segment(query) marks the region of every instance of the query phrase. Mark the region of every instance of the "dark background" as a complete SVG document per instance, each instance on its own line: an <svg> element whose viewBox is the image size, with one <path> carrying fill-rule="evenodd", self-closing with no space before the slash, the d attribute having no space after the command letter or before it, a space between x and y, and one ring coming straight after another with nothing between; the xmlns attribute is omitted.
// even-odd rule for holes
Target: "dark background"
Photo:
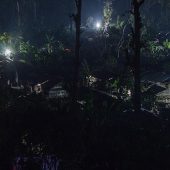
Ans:
<svg viewBox="0 0 170 170"><path fill-rule="evenodd" d="M18 16L17 5L18 2L19 6L19 13L21 18L22 24L22 28L31 29L37 27L41 28L42 29L44 27L53 29L59 25L68 25L70 22L69 15L75 12L75 7L74 0L1 0L0 13L0 31L6 31L13 32L17 27ZM92 16L93 18L97 20L101 18L102 16L103 4L103 0L84 0L83 3L82 21L84 24L88 17ZM114 8L115 6L118 11L120 10L123 15L124 11L128 10L130 6L130 0L124 0L126 1L120 0L114 0L113 2Z"/></svg>

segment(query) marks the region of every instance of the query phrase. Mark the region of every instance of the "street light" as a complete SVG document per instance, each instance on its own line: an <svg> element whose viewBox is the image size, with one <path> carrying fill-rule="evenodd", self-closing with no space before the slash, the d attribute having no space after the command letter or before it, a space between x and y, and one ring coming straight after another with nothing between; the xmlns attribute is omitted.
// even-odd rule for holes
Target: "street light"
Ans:
<svg viewBox="0 0 170 170"><path fill-rule="evenodd" d="M6 48L4 52L4 55L8 58L10 58L12 54L12 50L8 48Z"/></svg>
<svg viewBox="0 0 170 170"><path fill-rule="evenodd" d="M95 25L96 29L100 29L102 25L101 22L97 21Z"/></svg>

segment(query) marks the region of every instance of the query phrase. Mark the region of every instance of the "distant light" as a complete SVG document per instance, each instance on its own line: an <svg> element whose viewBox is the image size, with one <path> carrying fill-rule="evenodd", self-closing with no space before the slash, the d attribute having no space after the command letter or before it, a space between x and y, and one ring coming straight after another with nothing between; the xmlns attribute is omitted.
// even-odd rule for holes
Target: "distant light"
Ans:
<svg viewBox="0 0 170 170"><path fill-rule="evenodd" d="M127 94L129 95L127 96L131 96L132 95L131 90L128 90Z"/></svg>
<svg viewBox="0 0 170 170"><path fill-rule="evenodd" d="M97 21L99 22L96 22L96 28L99 29L100 29L102 25L101 26L101 22Z"/></svg>
<svg viewBox="0 0 170 170"><path fill-rule="evenodd" d="M7 48L6 50L5 48L4 54L6 57L10 57L12 54L12 50Z"/></svg>

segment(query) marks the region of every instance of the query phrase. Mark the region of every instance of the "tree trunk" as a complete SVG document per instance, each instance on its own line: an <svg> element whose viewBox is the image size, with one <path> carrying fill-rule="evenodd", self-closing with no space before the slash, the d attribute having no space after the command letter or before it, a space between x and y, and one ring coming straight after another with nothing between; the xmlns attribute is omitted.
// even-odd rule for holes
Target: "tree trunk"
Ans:
<svg viewBox="0 0 170 170"><path fill-rule="evenodd" d="M18 20L17 22L19 30L21 26L21 21L20 8L20 4L18 0L16 3L17 10Z"/></svg>
<svg viewBox="0 0 170 170"><path fill-rule="evenodd" d="M76 7L77 11L75 15L73 15L75 23L76 29L76 36L75 53L75 71L74 75L73 90L73 102L75 103L77 101L78 93L79 76L80 64L80 43L81 27L81 18L82 4L82 0L75 0Z"/></svg>
<svg viewBox="0 0 170 170"><path fill-rule="evenodd" d="M134 10L133 9L134 19L134 108L136 113L139 113L141 109L141 95L140 78L140 60L141 42L141 25L140 8L141 6L144 2L144 0L133 0L133 4Z"/></svg>

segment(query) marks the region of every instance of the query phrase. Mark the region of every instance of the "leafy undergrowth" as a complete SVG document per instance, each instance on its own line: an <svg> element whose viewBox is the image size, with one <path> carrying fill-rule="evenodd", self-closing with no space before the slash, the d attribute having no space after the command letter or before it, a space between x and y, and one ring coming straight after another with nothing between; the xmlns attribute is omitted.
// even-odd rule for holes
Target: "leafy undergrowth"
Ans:
<svg viewBox="0 0 170 170"><path fill-rule="evenodd" d="M142 111L138 115L131 111L118 113L113 111L107 118L103 116L102 111L97 113L88 113L78 108L76 114L72 112L68 103L61 109L54 111L49 111L48 102L38 97L33 100L25 99L20 99L15 106L10 108L6 113L1 114L1 141L0 139L1 145L1 160L4 164L0 164L5 167L5 162L11 161L13 157L20 155L32 156L38 155L55 154L62 160L60 164L60 169L109 169L126 170L161 169L166 169L169 165L170 141L169 133L170 131L170 122L154 115L146 111Z"/></svg>

